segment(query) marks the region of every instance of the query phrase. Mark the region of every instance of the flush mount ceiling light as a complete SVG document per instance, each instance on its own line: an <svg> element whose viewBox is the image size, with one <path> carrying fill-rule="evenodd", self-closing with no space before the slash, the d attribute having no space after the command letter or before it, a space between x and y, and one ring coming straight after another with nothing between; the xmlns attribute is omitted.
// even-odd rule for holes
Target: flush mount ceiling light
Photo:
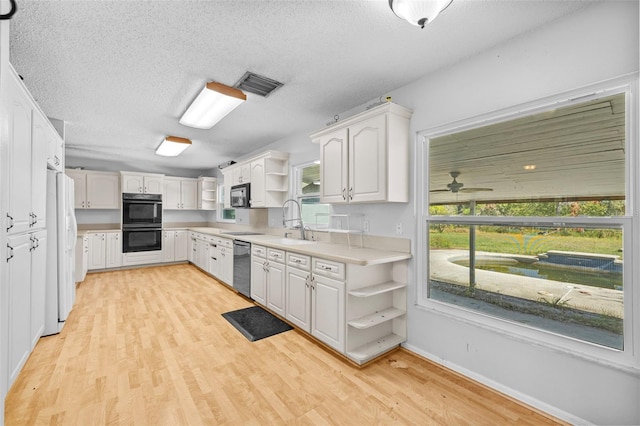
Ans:
<svg viewBox="0 0 640 426"><path fill-rule="evenodd" d="M449 6L452 0L389 0L389 5L393 12L399 17L406 20L411 24L423 28L426 24L431 22L445 9Z"/></svg>
<svg viewBox="0 0 640 426"><path fill-rule="evenodd" d="M241 90L218 83L214 82L208 82L205 87L196 98L185 112L178 123L188 126L201 129L210 129L218 122L243 102L246 100L246 96Z"/></svg>
<svg viewBox="0 0 640 426"><path fill-rule="evenodd" d="M191 140L184 138L172 136L167 136L163 141L157 149L155 153L157 155L174 157L180 154L187 148L192 144Z"/></svg>

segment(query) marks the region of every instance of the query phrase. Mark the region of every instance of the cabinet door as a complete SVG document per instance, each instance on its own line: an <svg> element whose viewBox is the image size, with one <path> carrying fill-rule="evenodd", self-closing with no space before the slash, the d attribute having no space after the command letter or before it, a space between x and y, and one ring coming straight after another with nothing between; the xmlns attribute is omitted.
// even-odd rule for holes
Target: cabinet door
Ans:
<svg viewBox="0 0 640 426"><path fill-rule="evenodd" d="M120 201L121 197L119 175L114 173L101 173L87 172L86 179L87 208L104 209L118 209L120 206Z"/></svg>
<svg viewBox="0 0 640 426"><path fill-rule="evenodd" d="M39 113L34 113L31 158L31 197L32 229L43 229L46 225L45 220L46 220L47 176L47 148L50 135L54 131L49 124Z"/></svg>
<svg viewBox="0 0 640 426"><path fill-rule="evenodd" d="M288 267L286 270L286 301L285 305L286 319L306 332L310 332L311 316L311 290L309 284L310 272L304 271L294 268Z"/></svg>
<svg viewBox="0 0 640 426"><path fill-rule="evenodd" d="M66 175L71 178L74 182L74 205L75 209L79 209L86 208L86 172L81 170L67 169L65 172Z"/></svg>
<svg viewBox="0 0 640 426"><path fill-rule="evenodd" d="M32 241L31 262L31 276L30 311L31 315L30 322L30 327L31 349L33 349L43 333L45 324L46 273L47 267L47 230L42 230L33 234Z"/></svg>
<svg viewBox="0 0 640 426"><path fill-rule="evenodd" d="M122 266L122 245L121 241L120 232L113 233L106 233L106 247L105 268L116 268Z"/></svg>
<svg viewBox="0 0 640 426"><path fill-rule="evenodd" d="M387 149L386 116L380 115L349 127L349 180L348 199L352 202L360 202L383 201L387 199Z"/></svg>
<svg viewBox="0 0 640 426"><path fill-rule="evenodd" d="M106 233L93 233L89 235L89 243L88 270L100 269L104 269L106 266Z"/></svg>
<svg viewBox="0 0 640 426"><path fill-rule="evenodd" d="M223 172L223 182L224 186L223 201L224 207L225 209L229 209L231 208L230 199L230 191L231 187L233 184L233 177L231 172Z"/></svg>
<svg viewBox="0 0 640 426"><path fill-rule="evenodd" d="M29 355L31 350L30 331L30 316L31 305L30 296L31 290L30 286L31 278L31 240L29 234L23 234L18 236L7 238L8 259L6 264L8 269L8 292L9 302L8 323L9 327L8 362L8 388L13 383Z"/></svg>
<svg viewBox="0 0 640 426"><path fill-rule="evenodd" d="M20 84L16 81L17 77L11 72L7 81L6 89L3 95L2 106L7 109L1 113L6 114L8 150L8 157L5 163L8 168L5 175L9 183L7 213L10 217L6 218L9 222L7 226L9 235L29 231L31 222L31 152L32 130L32 114L31 103Z"/></svg>
<svg viewBox="0 0 640 426"><path fill-rule="evenodd" d="M285 316L285 302L286 298L285 275L285 265L273 262L269 262L267 277L267 308L279 315L283 317Z"/></svg>
<svg viewBox="0 0 640 426"><path fill-rule="evenodd" d="M197 241L193 233L189 233L188 238L187 245L188 257L188 261L193 264L195 264L196 255L197 247L196 241Z"/></svg>
<svg viewBox="0 0 640 426"><path fill-rule="evenodd" d="M175 259L175 231L166 231L165 229L164 233L163 246L162 244L163 262L173 262Z"/></svg>
<svg viewBox="0 0 640 426"><path fill-rule="evenodd" d="M174 261L188 261L188 231L184 230L174 231Z"/></svg>
<svg viewBox="0 0 640 426"><path fill-rule="evenodd" d="M345 127L325 136L319 141L320 149L320 158L321 202L326 203L347 203L348 157L348 132Z"/></svg>
<svg viewBox="0 0 640 426"><path fill-rule="evenodd" d="M144 184L144 193L153 194L163 194L163 176L144 176L143 182Z"/></svg>
<svg viewBox="0 0 640 426"><path fill-rule="evenodd" d="M214 243L210 243L209 248L208 270L210 274L217 278L220 274L220 266L218 260L219 255L219 251L217 247Z"/></svg>
<svg viewBox="0 0 640 426"><path fill-rule="evenodd" d="M251 298L256 302L266 307L267 292L266 294L266 282L265 259L260 257L252 256L251 261Z"/></svg>
<svg viewBox="0 0 640 426"><path fill-rule="evenodd" d="M180 198L180 179L176 178L165 178L163 182L164 193L163 196L163 208L169 210L175 209L179 209L181 201Z"/></svg>
<svg viewBox="0 0 640 426"><path fill-rule="evenodd" d="M339 351L344 353L345 347L345 284L344 282L313 274L312 285L312 329L311 334L320 340Z"/></svg>
<svg viewBox="0 0 640 426"><path fill-rule="evenodd" d="M265 158L251 162L251 194L250 192L251 200L251 207L265 207L266 200L265 163Z"/></svg>
<svg viewBox="0 0 640 426"><path fill-rule="evenodd" d="M122 193L142 193L144 188L144 180L143 175L127 174L122 174L121 176L122 180L121 185Z"/></svg>
<svg viewBox="0 0 640 426"><path fill-rule="evenodd" d="M181 182L181 208L184 209L192 209L192 210L197 208L197 180L193 179L183 179Z"/></svg>
<svg viewBox="0 0 640 426"><path fill-rule="evenodd" d="M222 253L222 267L221 276L223 281L229 285L233 287L233 248L223 247Z"/></svg>

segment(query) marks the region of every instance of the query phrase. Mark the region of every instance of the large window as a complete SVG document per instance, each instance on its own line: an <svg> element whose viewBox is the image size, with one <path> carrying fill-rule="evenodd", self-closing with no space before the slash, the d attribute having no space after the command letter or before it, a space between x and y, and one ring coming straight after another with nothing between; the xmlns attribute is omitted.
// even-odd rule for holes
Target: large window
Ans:
<svg viewBox="0 0 640 426"><path fill-rule="evenodd" d="M541 108L480 126L469 125L425 134L423 244L427 262L422 269L423 282L422 303L463 316L472 316L489 324L496 318L503 324L526 326L527 333L541 331L540 338L558 341L558 337L630 353L633 273L636 267L632 264L634 210L629 203L630 155L638 146L630 150L629 95L626 87L584 97L579 101L556 102L552 108Z"/></svg>
<svg viewBox="0 0 640 426"><path fill-rule="evenodd" d="M294 167L294 174L296 178L295 185L295 191L296 197L301 206L302 217L304 224L313 227L320 225L327 225L329 220L328 214L329 212L329 205L320 203L320 166L319 162L313 162Z"/></svg>

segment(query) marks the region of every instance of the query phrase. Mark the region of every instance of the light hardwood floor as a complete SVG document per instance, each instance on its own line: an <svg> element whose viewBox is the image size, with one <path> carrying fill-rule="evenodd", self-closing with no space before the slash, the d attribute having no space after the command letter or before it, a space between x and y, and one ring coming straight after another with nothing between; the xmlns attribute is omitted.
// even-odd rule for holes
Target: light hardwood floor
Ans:
<svg viewBox="0 0 640 426"><path fill-rule="evenodd" d="M185 264L90 274L78 288L76 304L61 334L41 339L6 399L6 425L50 424L85 425L316 424L362 425L383 424L461 424L484 425L513 424L557 424L554 420L404 350L394 352L363 368L353 366L294 330L251 343L222 318L221 313L250 306L249 302L194 267Z"/></svg>

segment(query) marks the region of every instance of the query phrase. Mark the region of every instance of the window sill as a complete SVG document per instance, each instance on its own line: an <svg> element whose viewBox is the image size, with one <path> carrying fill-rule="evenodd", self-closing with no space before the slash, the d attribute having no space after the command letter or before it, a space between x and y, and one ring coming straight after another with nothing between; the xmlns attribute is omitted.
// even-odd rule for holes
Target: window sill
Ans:
<svg viewBox="0 0 640 426"><path fill-rule="evenodd" d="M521 324L475 312L439 301L429 300L415 303L415 307L422 311L437 315L494 333L501 335L508 339L543 348L577 358L609 368L640 378L640 366L631 354L632 349L627 353L614 349L560 335ZM631 346L630 342L626 345Z"/></svg>

